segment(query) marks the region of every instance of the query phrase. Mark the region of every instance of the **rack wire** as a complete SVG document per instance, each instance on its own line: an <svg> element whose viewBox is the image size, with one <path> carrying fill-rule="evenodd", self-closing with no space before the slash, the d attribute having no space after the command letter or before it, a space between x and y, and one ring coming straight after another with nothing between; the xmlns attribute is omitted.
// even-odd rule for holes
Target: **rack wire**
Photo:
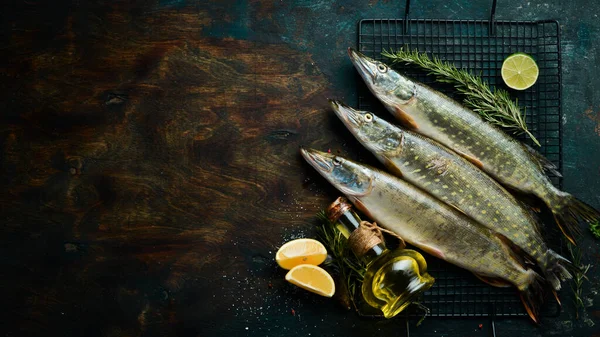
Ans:
<svg viewBox="0 0 600 337"><path fill-rule="evenodd" d="M406 7L405 19L367 19L359 21L358 47L361 52L375 59L385 61L381 55L382 50L396 50L404 46L434 55L480 76L493 87L505 87L500 76L500 70L503 60L512 53L523 52L532 55L539 67L540 73L537 83L530 89L518 92L510 91L526 114L526 121L529 129L539 141L542 147L537 149L562 170L562 157L561 144L562 128L561 117L560 34L558 21L494 21L495 1L492 10L490 20L456 20L408 19L409 0ZM510 317L527 315L515 289L491 287L483 283L467 272L440 260L428 257L430 274L436 278L436 284L423 296L422 304L430 308L432 317L474 317L489 316ZM383 106L371 95L362 81L358 79L358 108L385 114ZM451 96L453 92L449 87L440 85L422 71L410 66L401 70L410 77L427 84ZM541 315L553 317L560 313L560 307L547 302ZM562 180L555 176L552 182L561 188ZM532 146L532 141L521 135L520 140Z"/></svg>

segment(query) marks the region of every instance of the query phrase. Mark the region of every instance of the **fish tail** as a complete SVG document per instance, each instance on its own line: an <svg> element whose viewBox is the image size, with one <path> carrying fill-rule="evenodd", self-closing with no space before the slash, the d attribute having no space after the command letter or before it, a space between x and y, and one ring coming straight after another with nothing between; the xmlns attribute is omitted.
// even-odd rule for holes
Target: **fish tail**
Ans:
<svg viewBox="0 0 600 337"><path fill-rule="evenodd" d="M570 261L552 250L549 249L546 253L547 259L543 267L543 272L546 279L551 285L554 290L561 290L561 282L572 278L571 272L575 272L579 269Z"/></svg>
<svg viewBox="0 0 600 337"><path fill-rule="evenodd" d="M533 270L529 269L522 276L520 284L518 287L520 291L520 298L529 316L534 322L539 323L539 314L540 308L543 302L543 289L542 285L544 281L542 277Z"/></svg>
<svg viewBox="0 0 600 337"><path fill-rule="evenodd" d="M551 200L545 201L552 212L556 222L563 233L572 244L576 244L574 239L581 234L581 230L579 226L579 219L582 219L588 222L594 222L600 220L600 212L599 212L591 206L577 199L569 193L563 192L553 187L550 192Z"/></svg>

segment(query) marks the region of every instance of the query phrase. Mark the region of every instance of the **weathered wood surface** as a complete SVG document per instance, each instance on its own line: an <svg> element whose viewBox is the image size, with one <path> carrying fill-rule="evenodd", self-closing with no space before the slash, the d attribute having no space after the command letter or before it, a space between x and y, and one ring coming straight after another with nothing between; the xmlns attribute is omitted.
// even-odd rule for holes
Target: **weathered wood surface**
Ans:
<svg viewBox="0 0 600 337"><path fill-rule="evenodd" d="M50 8L22 3L27 12L11 20L15 25L32 14L53 22L12 31L6 51L9 62L3 65L2 188L3 238L4 302L14 325L7 330L16 335L26 335L60 327L66 335L136 335L145 331L174 332L184 328L199 333L209 325L233 321L243 304L237 296L251 296L250 287L239 283L257 263L272 267L272 251L281 242L283 229L303 226L322 203L323 195L302 191L305 168L299 163L298 146L327 132L320 123L328 83L308 54L295 51L285 45L205 37L201 32L215 14L189 7L176 9L126 5L96 5L88 9L74 7L62 18ZM256 281L255 291L267 292L270 280L263 277Z"/></svg>
<svg viewBox="0 0 600 337"><path fill-rule="evenodd" d="M397 334L403 321L358 320L354 314L341 311L335 303L287 286L272 258L277 246L287 239L310 235L314 214L337 195L297 155L302 144L349 153L355 158L369 159L345 133L327 110L326 96L352 98L354 74L344 55L344 48L355 43L355 24L359 18L388 16L397 4L355 1L351 3L255 1L213 3L176 1L106 2L75 1L71 3L17 1L3 5L0 77L0 153L2 173L0 254L2 307L0 330L6 336L26 336L52 333L66 336L219 335L277 336ZM567 110L567 118L577 119L576 129L590 133L581 137L567 130L567 149L576 153L566 159L566 187L585 189L582 196L597 205L598 159L588 159L598 139L585 119L595 119L597 93L577 102L583 108L577 111ZM522 320L501 327L525 335L594 330L581 322L565 327L573 313L568 313L539 330ZM475 331L479 321L437 321L423 328L419 334L463 336L465 331ZM575 78L566 77L565 85L576 94ZM587 176L569 181L569 175L580 170ZM483 12L487 5L471 7L472 12ZM453 12L460 18L480 17Z"/></svg>

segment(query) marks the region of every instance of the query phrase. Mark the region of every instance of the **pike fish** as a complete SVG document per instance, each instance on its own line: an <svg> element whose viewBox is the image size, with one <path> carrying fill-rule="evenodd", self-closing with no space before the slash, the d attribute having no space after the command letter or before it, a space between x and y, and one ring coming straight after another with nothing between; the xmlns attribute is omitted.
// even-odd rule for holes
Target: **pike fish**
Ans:
<svg viewBox="0 0 600 337"><path fill-rule="evenodd" d="M427 192L438 199L462 212L482 225L502 236L505 241L510 241L516 250L524 252L538 265L555 290L560 290L560 280L571 279L571 275L565 267L574 268L571 262L548 248L541 236L536 218L502 186L468 161L442 145L428 138L393 125L370 112L356 110L338 101L330 101L333 110L355 137L385 165L389 171Z"/></svg>
<svg viewBox="0 0 600 337"><path fill-rule="evenodd" d="M412 185L386 173L335 155L311 149L301 149L302 156L325 178L348 198L357 208L376 222L401 236L407 242L433 255L490 280L495 280L497 286L504 285L514 285L519 291L523 302L531 318L537 322L538 311L541 301L542 279L534 270L525 268L514 251L492 231Z"/></svg>
<svg viewBox="0 0 600 337"><path fill-rule="evenodd" d="M556 188L546 176L545 170L560 175L553 164L536 151L511 137L481 118L478 114L443 94L425 85L410 79L394 70L384 63L374 60L350 48L347 51L353 64L371 91L402 124L414 131L435 140L453 150L490 175L506 187L525 194L531 194L542 200L552 212L556 222L564 234L574 244L574 236L580 233L577 219L581 218L589 222L597 221L600 217L600 212L571 195Z"/></svg>

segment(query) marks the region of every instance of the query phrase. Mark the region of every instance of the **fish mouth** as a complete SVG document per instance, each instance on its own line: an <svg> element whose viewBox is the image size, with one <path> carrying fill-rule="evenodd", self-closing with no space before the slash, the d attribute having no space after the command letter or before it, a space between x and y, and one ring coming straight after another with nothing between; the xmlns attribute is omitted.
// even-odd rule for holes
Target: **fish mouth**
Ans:
<svg viewBox="0 0 600 337"><path fill-rule="evenodd" d="M373 81L376 74L376 65L374 60L361 53L357 51L352 48L348 48L348 54L353 64L359 73L365 80L368 78Z"/></svg>
<svg viewBox="0 0 600 337"><path fill-rule="evenodd" d="M360 127L361 123L360 124L361 115L354 109L340 101L334 100L329 100L332 109L340 119L349 129L353 131L355 129Z"/></svg>
<svg viewBox="0 0 600 337"><path fill-rule="evenodd" d="M300 151L305 160L312 166L319 171L328 173L333 171L333 165L331 155L317 150L311 149L306 149L302 147Z"/></svg>

